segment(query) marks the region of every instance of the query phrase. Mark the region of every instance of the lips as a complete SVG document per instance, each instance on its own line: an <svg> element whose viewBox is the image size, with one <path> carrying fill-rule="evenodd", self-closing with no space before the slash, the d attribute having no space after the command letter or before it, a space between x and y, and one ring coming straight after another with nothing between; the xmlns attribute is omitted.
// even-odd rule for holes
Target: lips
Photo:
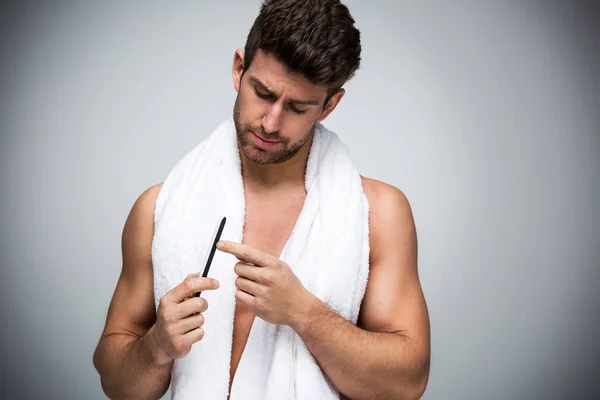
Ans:
<svg viewBox="0 0 600 400"><path fill-rule="evenodd" d="M278 141L272 141L266 140L259 136L255 134L255 136L256 136L261 140L267 143L273 143L271 144L278 143Z"/></svg>
<svg viewBox="0 0 600 400"><path fill-rule="evenodd" d="M252 132L252 138L254 143L258 146L264 149L273 149L277 147L279 143L282 143L279 141L268 141L264 140L259 136Z"/></svg>

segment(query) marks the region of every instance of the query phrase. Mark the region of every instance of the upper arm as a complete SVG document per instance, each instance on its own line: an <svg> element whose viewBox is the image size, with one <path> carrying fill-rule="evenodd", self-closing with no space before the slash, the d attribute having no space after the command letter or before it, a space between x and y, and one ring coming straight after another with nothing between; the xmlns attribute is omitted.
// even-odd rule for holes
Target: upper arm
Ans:
<svg viewBox="0 0 600 400"><path fill-rule="evenodd" d="M363 184L370 205L369 214L370 268L369 279L359 315L358 325L364 329L376 332L396 332L413 340L415 345L426 354L429 352L430 331L428 312L418 275L417 260L417 240L415 224L409 202L403 193L393 186L366 178Z"/></svg>
<svg viewBox="0 0 600 400"><path fill-rule="evenodd" d="M153 289L153 271L151 255L152 242L154 231L154 211L156 200L162 184L158 184L151 187L139 196L132 208L127 218L123 229L122 240L122 269L110 304L102 337L118 333L130 334L139 337L143 336L155 322L156 316Z"/></svg>

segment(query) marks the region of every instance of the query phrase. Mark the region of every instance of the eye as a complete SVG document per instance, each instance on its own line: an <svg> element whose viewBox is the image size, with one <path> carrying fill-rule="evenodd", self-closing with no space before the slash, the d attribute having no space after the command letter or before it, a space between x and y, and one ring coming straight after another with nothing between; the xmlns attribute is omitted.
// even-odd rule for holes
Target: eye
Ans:
<svg viewBox="0 0 600 400"><path fill-rule="evenodd" d="M270 99L271 97L272 96L268 93L264 93L260 92L257 88L255 88L255 92L257 96L263 99Z"/></svg>
<svg viewBox="0 0 600 400"><path fill-rule="evenodd" d="M297 108L292 104L291 103L289 107L294 113L298 114L302 114L306 112L306 110L301 110Z"/></svg>

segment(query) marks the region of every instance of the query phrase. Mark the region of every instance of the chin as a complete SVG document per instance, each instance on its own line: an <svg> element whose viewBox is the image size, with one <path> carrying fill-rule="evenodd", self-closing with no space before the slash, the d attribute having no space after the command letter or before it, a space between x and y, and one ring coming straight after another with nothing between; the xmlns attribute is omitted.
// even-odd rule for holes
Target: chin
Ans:
<svg viewBox="0 0 600 400"><path fill-rule="evenodd" d="M272 156L267 152L261 149L257 149L252 145L247 143L240 146L245 157L251 161L255 163L263 165L272 163L271 160Z"/></svg>

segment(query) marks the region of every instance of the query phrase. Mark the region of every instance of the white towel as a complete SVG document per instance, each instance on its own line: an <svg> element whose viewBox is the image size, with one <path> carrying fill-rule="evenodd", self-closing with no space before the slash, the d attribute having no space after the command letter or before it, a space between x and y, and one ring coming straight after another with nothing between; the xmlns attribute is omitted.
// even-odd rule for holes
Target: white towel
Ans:
<svg viewBox="0 0 600 400"><path fill-rule="evenodd" d="M344 318L356 324L369 273L368 202L362 188L361 180L347 148L332 131L317 122L307 165L305 178L306 200L280 258L290 266L306 288ZM221 239L242 243L245 212L245 199L235 126L231 117L178 162L166 179L158 196L155 211L155 230L152 247L155 305L165 293L185 279L188 274L201 271L215 227L222 216L228 217ZM291 399L306 400L339 398L339 393L324 374L300 338L290 327L270 324L257 317L254 321L232 385L231 399ZM200 399L226 399L228 394L235 298L235 275L233 268L237 260L234 256L217 250L208 276L219 279L221 288L201 293L210 305L205 313L204 338L195 344L187 356L174 362L171 378L172 398L177 400Z"/></svg>

